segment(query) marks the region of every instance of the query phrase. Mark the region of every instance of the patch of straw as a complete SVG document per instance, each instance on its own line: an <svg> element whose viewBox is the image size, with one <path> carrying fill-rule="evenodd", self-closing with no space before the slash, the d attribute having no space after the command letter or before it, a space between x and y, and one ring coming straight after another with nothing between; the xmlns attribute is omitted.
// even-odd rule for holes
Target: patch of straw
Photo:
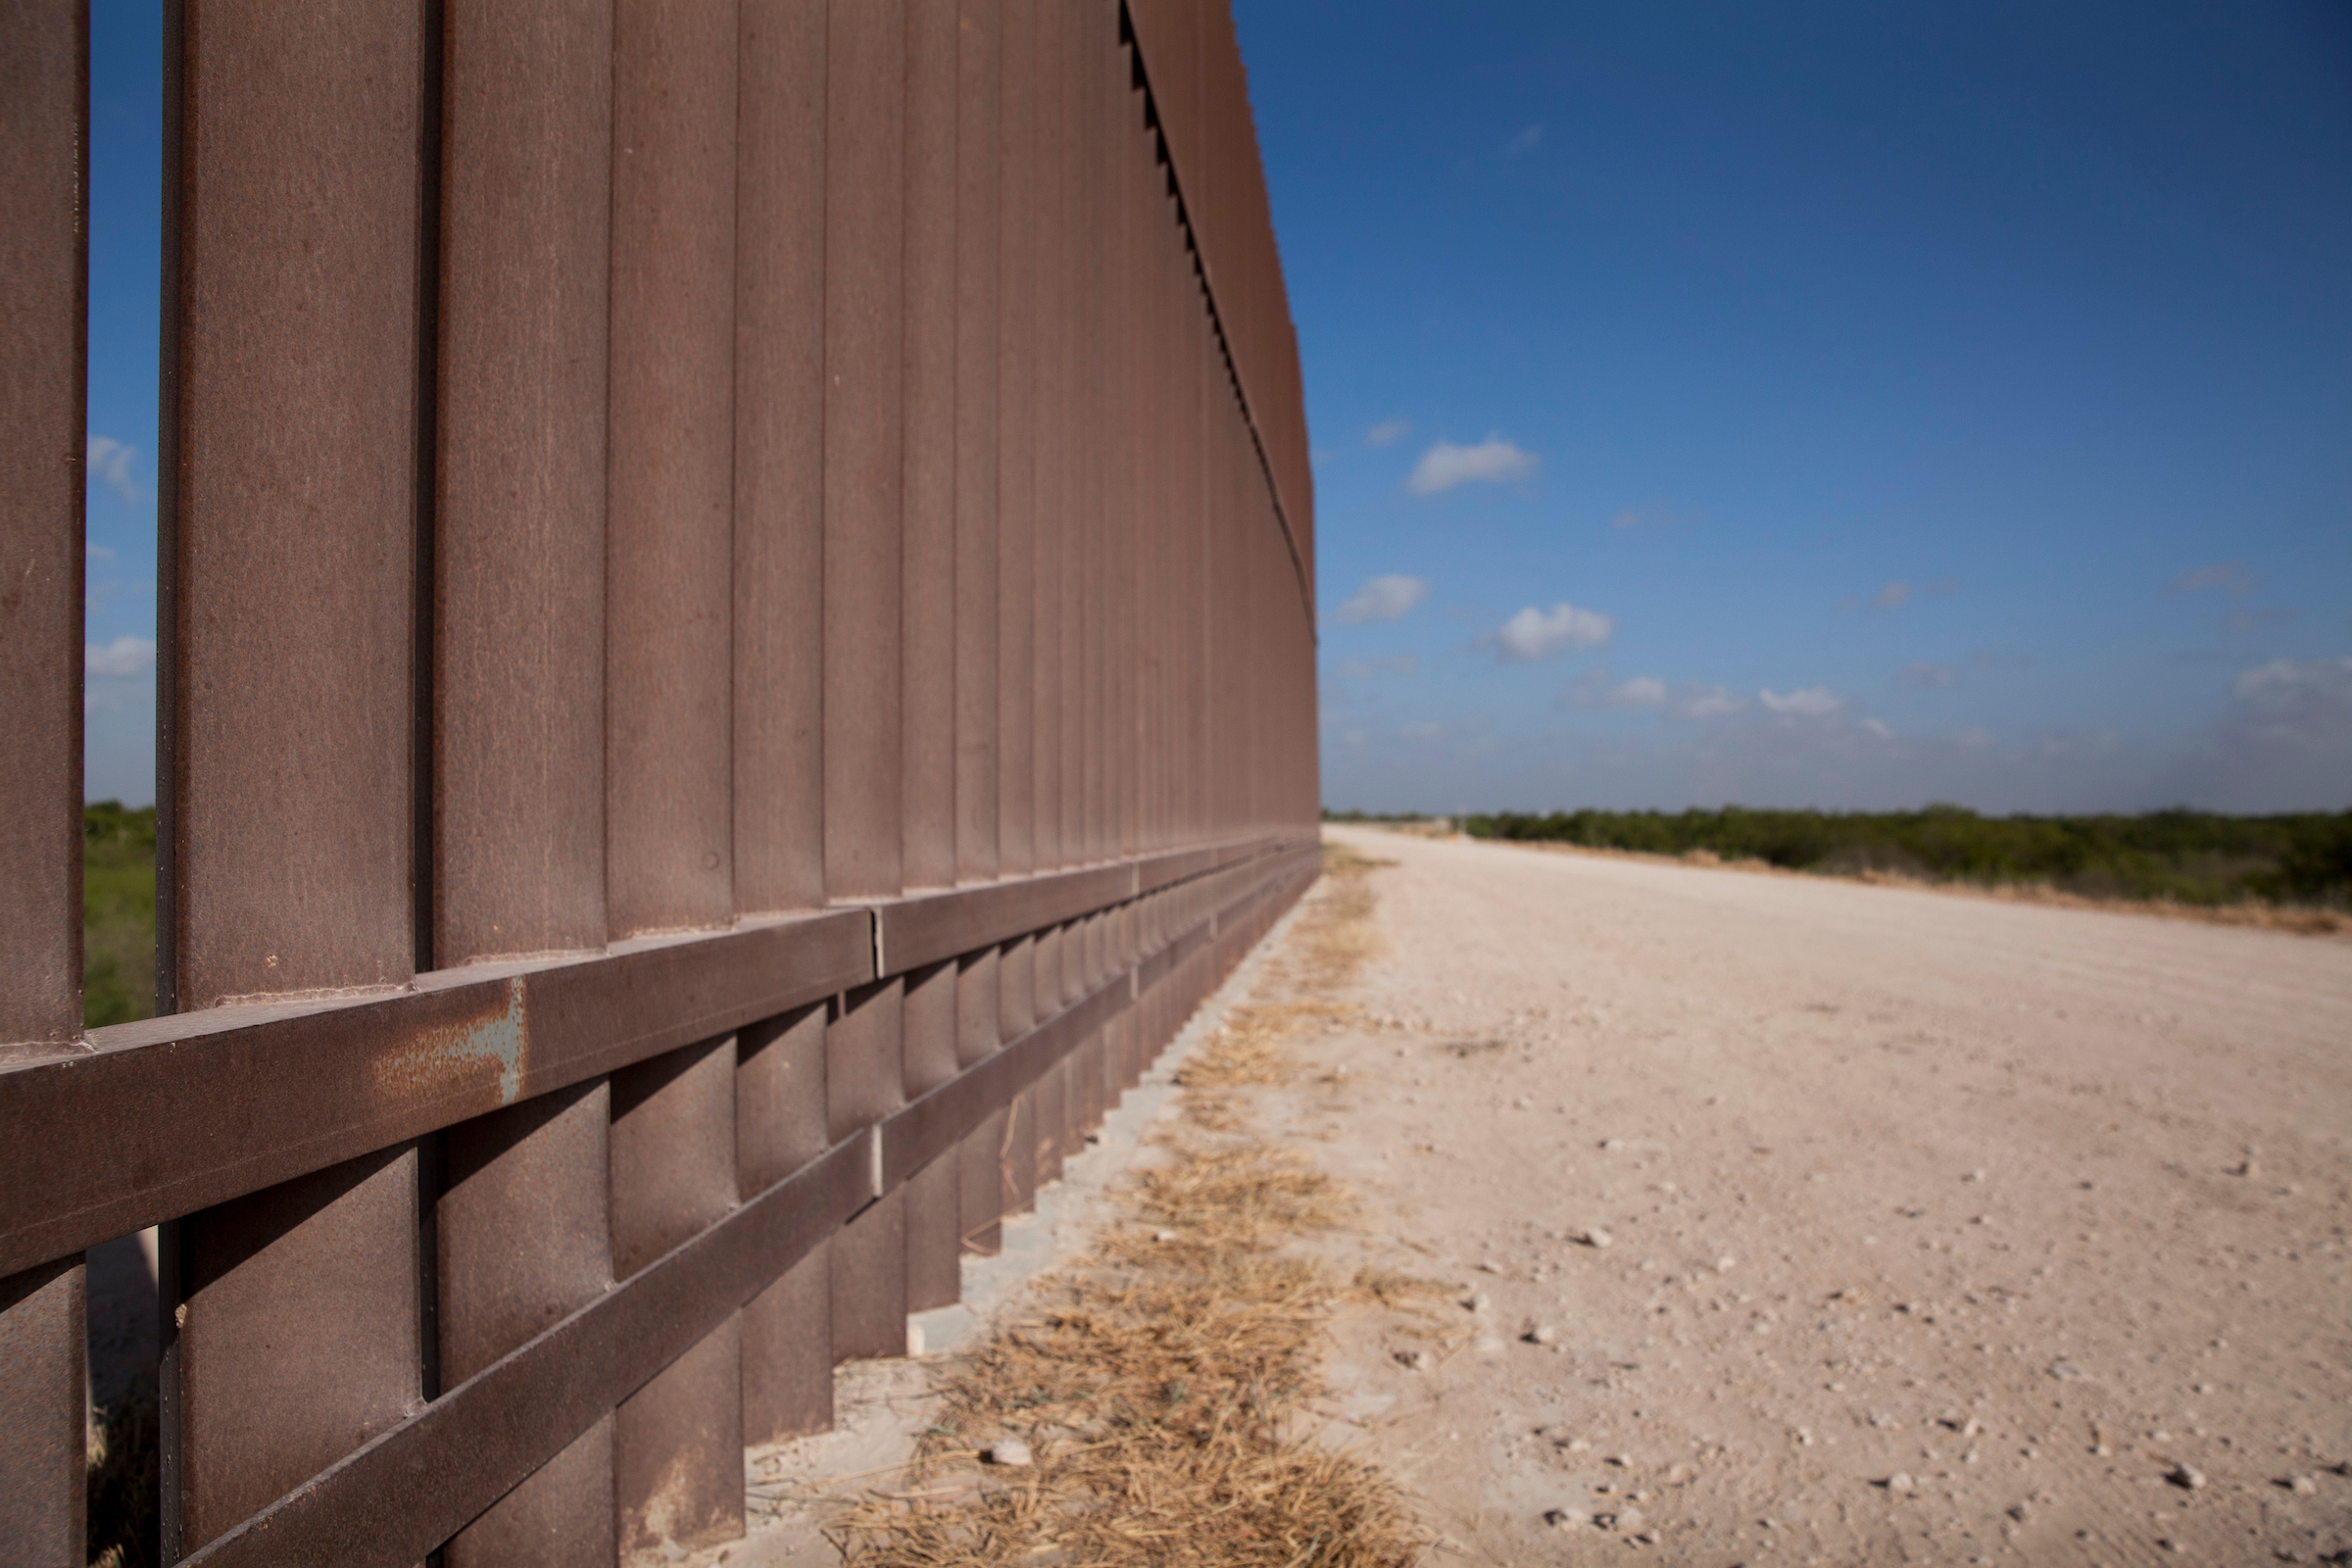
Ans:
<svg viewBox="0 0 2352 1568"><path fill-rule="evenodd" d="M1423 1544L1395 1486L1365 1461L1326 1447L1306 1426L1304 1403L1322 1392L1318 1338L1343 1298L1399 1301L1421 1287L1401 1276L1358 1274L1350 1285L1284 1249L1286 1241L1344 1223L1348 1196L1299 1153L1253 1138L1203 1138L1196 1131L1165 1139L1170 1159L1144 1172L1130 1198L1133 1219L1113 1228L1084 1266L1043 1287L1036 1316L1010 1325L947 1374L940 1414L898 1489L869 1496L841 1520L834 1537L855 1568L998 1568L1002 1565L1081 1564L1105 1568L1406 1568ZM1179 1077L1191 1126L1231 1135L1247 1125L1240 1089L1289 1081L1285 1037L1306 1022L1346 1010L1314 1002L1237 1008ZM981 1454L1004 1437L1027 1443L1034 1462L1021 1468L980 1464Z"/></svg>

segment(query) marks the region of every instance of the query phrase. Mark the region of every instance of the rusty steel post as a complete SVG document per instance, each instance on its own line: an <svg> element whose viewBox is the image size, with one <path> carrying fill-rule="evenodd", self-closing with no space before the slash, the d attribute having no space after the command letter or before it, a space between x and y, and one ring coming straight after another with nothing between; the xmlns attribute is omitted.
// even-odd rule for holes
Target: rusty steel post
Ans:
<svg viewBox="0 0 2352 1568"><path fill-rule="evenodd" d="M745 1443L758 1444L828 1430L832 1421L830 1246L822 1244L746 1304L742 1312L742 1405ZM735 1098L738 1197L748 1200L816 1157L827 1146L825 1066L827 1004L764 1021L739 1032Z"/></svg>
<svg viewBox="0 0 2352 1568"><path fill-rule="evenodd" d="M957 881L956 847L956 451L958 39L957 0L907 0L905 52L903 571L900 625L904 684L901 708L903 882L906 888L950 887Z"/></svg>
<svg viewBox="0 0 2352 1568"><path fill-rule="evenodd" d="M733 916L731 760L733 413L736 174L737 22L733 1L617 0L613 24L612 199L606 692L607 887L612 934L725 923Z"/></svg>
<svg viewBox="0 0 2352 1568"><path fill-rule="evenodd" d="M1004 1112L998 1109L966 1136L958 1155L958 1232L961 1250L992 1256L1001 1250L1001 1223L1004 1190L1000 1154L1004 1140ZM957 966L956 1010L956 1054L959 1068L975 1066L998 1049L1001 1041L1000 950L992 947L960 959Z"/></svg>
<svg viewBox="0 0 2352 1568"><path fill-rule="evenodd" d="M904 1353L906 1288L904 1191L881 1198L846 1226L832 1243L831 1338L833 1361ZM904 1102L905 982L894 978L849 993L838 1004L825 1031L827 1141L837 1144L886 1115Z"/></svg>
<svg viewBox="0 0 2352 1568"><path fill-rule="evenodd" d="M825 903L824 644L827 63L828 6L801 0L740 0L734 367L733 691L735 909L741 915L814 907Z"/></svg>
<svg viewBox="0 0 2352 1568"><path fill-rule="evenodd" d="M0 883L10 894L0 912L0 1061L67 1046L80 1030L83 492L86 291L88 9L73 0L18 0L0 12L0 141L11 150L0 170L0 576L12 589L0 602L0 705L11 738L0 758ZM78 1253L0 1280L0 1563L83 1561L84 1270Z"/></svg>
<svg viewBox="0 0 2352 1568"><path fill-rule="evenodd" d="M464 1382L602 1293L613 1280L607 1135L612 1111L607 1084L599 1080L461 1124L447 1133L437 1212L438 1375L445 1389ZM612 1561L615 1552L612 1496L612 1420L607 1416L446 1544L449 1568Z"/></svg>
<svg viewBox="0 0 2352 1568"><path fill-rule="evenodd" d="M612 27L610 7L539 3L457 10L449 19L445 54L432 635L431 951L443 968L508 954L601 947L605 936L604 662ZM434 1220L438 1385L462 1383L611 1284L606 1089L600 1080L450 1129ZM612 1419L598 1423L446 1545L449 1567L612 1560Z"/></svg>
<svg viewBox="0 0 2352 1568"><path fill-rule="evenodd" d="M662 1563L673 1549L700 1550L744 1533L739 1314L730 1313L719 1327L619 1404L613 1419L612 1455L614 1532L622 1563ZM670 1052L614 1074L611 1082L610 1212L612 1276L625 1281L726 1213L737 1201L735 1081L738 1063L734 1036Z"/></svg>
<svg viewBox="0 0 2352 1568"><path fill-rule="evenodd" d="M955 320L955 789L956 881L992 880L998 873L999 788L998 730L999 476L1000 94L999 25L997 0L958 0L956 21Z"/></svg>
<svg viewBox="0 0 2352 1568"><path fill-rule="evenodd" d="M426 69L440 48L417 11L274 16L269 7L208 6L202 28L168 28L168 119L178 124L176 223L165 234L171 395L161 416L175 463L159 514L166 677L158 684L168 829L160 858L159 955L167 1010L294 991L406 984L414 970L415 622L422 361L431 343L419 215L430 189L424 151L439 122ZM192 1550L399 1419L421 1392L416 1154L397 1148L190 1216L170 1240L164 1381L165 1551ZM288 203L287 188L337 191L335 202Z"/></svg>
<svg viewBox="0 0 2352 1568"><path fill-rule="evenodd" d="M906 17L903 4L833 0L828 21L827 71L824 491L824 826L826 893L832 901L893 896L902 891L902 651L903 459Z"/></svg>
<svg viewBox="0 0 2352 1568"><path fill-rule="evenodd" d="M906 1187L906 1311L919 1311L956 1302L960 1297L958 1167L953 1151L921 1170ZM959 1068L957 1043L959 971L952 958L909 973L905 978L903 1054L905 1097L910 1101L954 1078Z"/></svg>
<svg viewBox="0 0 2352 1568"><path fill-rule="evenodd" d="M1004 875L1024 874L1036 868L1035 807L1036 507L1035 432L1036 285L1035 71L1033 22L1037 0L1000 0L998 387L998 729L999 872Z"/></svg>

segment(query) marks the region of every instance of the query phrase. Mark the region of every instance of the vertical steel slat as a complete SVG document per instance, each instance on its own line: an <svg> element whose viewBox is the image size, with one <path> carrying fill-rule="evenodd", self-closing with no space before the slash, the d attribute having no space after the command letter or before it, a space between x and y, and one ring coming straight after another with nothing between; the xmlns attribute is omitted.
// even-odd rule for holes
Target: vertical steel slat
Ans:
<svg viewBox="0 0 2352 1568"><path fill-rule="evenodd" d="M906 1282L903 1188L862 1211L832 1240L831 1343L833 1360L904 1353ZM838 1002L827 1028L825 1048L827 1142L838 1143L895 1110L905 1100L905 981L895 978L854 990Z"/></svg>
<svg viewBox="0 0 2352 1568"><path fill-rule="evenodd" d="M1036 235L1031 262L1034 320L1032 433L1035 627L1032 652L1033 795L1032 801L1034 867L1045 871L1067 864L1062 839L1062 774L1063 553L1066 543L1064 475L1060 464L1066 430L1064 340L1067 300L1067 230L1061 175L1064 136L1061 78L1068 11L1066 0L1042 0L1033 13L1031 209Z"/></svg>
<svg viewBox="0 0 2352 1568"><path fill-rule="evenodd" d="M738 1537L744 1532L739 1314L730 1314L724 1323L622 1402L614 1412L612 1449L614 1530L622 1564L654 1564ZM738 1198L735 1037L730 1036L670 1052L616 1073L611 1081L610 1207L612 1269L616 1279L626 1279L726 1213Z"/></svg>
<svg viewBox="0 0 2352 1568"><path fill-rule="evenodd" d="M998 652L999 871L1004 875L1024 874L1035 868L1034 661L1036 636L1035 416L1035 286L1033 257L1037 246L1033 26L1035 0L1000 0L999 226L998 472Z"/></svg>
<svg viewBox="0 0 2352 1568"><path fill-rule="evenodd" d="M824 562L824 807L826 892L832 901L895 895L902 887L901 581L903 514L903 364L906 16L903 1L832 0L827 40Z"/></svg>
<svg viewBox="0 0 2352 1568"><path fill-rule="evenodd" d="M833 1414L830 1298L830 1243L820 1245L746 1304L741 1313L743 1441L755 1445L830 1429ZM746 1028L737 1034L736 1127L738 1196L749 1200L816 1156L828 1146L825 1072L828 1004L818 1004Z"/></svg>
<svg viewBox="0 0 2352 1568"><path fill-rule="evenodd" d="M906 17L904 1L832 0L827 37L825 527L825 856L827 896L836 901L896 895L902 888L902 572L905 532L904 467ZM831 1340L834 1359L904 1352L906 1259L903 1191L861 1212L831 1244ZM828 1123L835 1142L886 1113L903 1100L903 986L895 979L852 996L827 1030Z"/></svg>
<svg viewBox="0 0 2352 1568"><path fill-rule="evenodd" d="M492 955L599 946L605 937L603 686L611 60L610 12L600 7L543 2L527 8L458 8L450 57L435 584L434 951L442 967Z"/></svg>
<svg viewBox="0 0 2352 1568"><path fill-rule="evenodd" d="M1073 450L1077 471L1078 638L1079 724L1076 750L1080 860L1091 864L1103 858L1104 748L1102 569L1105 545L1102 486L1103 451L1109 437L1103 402L1102 269L1110 251L1099 172L1103 139L1100 122L1101 60L1108 48L1103 25L1109 17L1105 0L1086 0L1075 12L1077 45L1071 71L1076 119L1072 144L1077 164L1077 249L1079 273L1073 295L1079 315L1074 400L1079 438Z"/></svg>
<svg viewBox="0 0 2352 1568"><path fill-rule="evenodd" d="M1055 175L1058 188L1059 239L1055 285L1058 298L1057 416L1053 424L1054 458L1059 491L1057 508L1060 643L1057 777L1060 864L1069 865L1087 861L1084 787L1084 692L1085 543L1084 450L1091 436L1091 415L1084 398L1085 270L1091 240L1083 205L1084 129L1076 86L1083 73L1085 2L1079 0L1060 11L1056 57L1057 141Z"/></svg>
<svg viewBox="0 0 2352 1568"><path fill-rule="evenodd" d="M432 953L443 968L507 954L600 947L605 937L604 672L608 358L611 246L612 25L611 5L533 1L495 8L461 7L449 18L445 54L432 638ZM599 1081L450 1129L434 1218L438 1383L454 1387L594 1297L611 1283L606 1090ZM612 1421L607 1417L447 1544L448 1567L612 1560Z"/></svg>
<svg viewBox="0 0 2352 1568"><path fill-rule="evenodd" d="M959 0L956 34L955 417L955 711L956 879L961 883L991 879L998 873L999 787L998 740L999 469L1000 61L997 0Z"/></svg>
<svg viewBox="0 0 2352 1568"><path fill-rule="evenodd" d="M178 1422L165 1435L178 1446L178 1544L165 1540L166 1556L195 1549L400 1420L420 1396L416 1151L406 1146L338 1165L205 1211L184 1221L165 1271L177 1307Z"/></svg>
<svg viewBox="0 0 2352 1568"><path fill-rule="evenodd" d="M735 910L747 914L813 907L825 902L824 791L825 180L827 150L827 7L803 0L743 0L739 14L734 375L735 413L733 565L733 819Z"/></svg>
<svg viewBox="0 0 2352 1568"><path fill-rule="evenodd" d="M613 1281L608 1155L609 1091L600 1079L461 1124L446 1135L440 1194L436 1204L438 1370L444 1388L460 1384L599 1295ZM607 1416L448 1543L444 1557L450 1568L612 1561L614 1553L612 1420Z"/></svg>
<svg viewBox="0 0 2352 1568"><path fill-rule="evenodd" d="M731 610L737 18L732 0L617 0L614 24L606 691L608 915L614 934L724 923L732 917Z"/></svg>
<svg viewBox="0 0 2352 1568"><path fill-rule="evenodd" d="M0 1563L26 1568L84 1561L85 1404L85 1269L77 1255L0 1279L0 1410L7 1414L0 1422Z"/></svg>
<svg viewBox="0 0 2352 1568"><path fill-rule="evenodd" d="M953 1150L916 1173L906 1186L906 1311L913 1312L953 1303L960 1298L959 1164ZM950 959L906 976L903 1057L906 1095L910 1100L950 1080L958 1072L958 964Z"/></svg>
<svg viewBox="0 0 2352 1568"><path fill-rule="evenodd" d="M0 754L0 883L10 894L0 911L0 1060L66 1046L80 1030L83 502L84 498L88 41L87 7L73 0L13 0L0 11L0 576L12 589L0 602L0 714L11 734ZM83 1561L84 1270L77 1255L0 1280L0 1562Z"/></svg>
<svg viewBox="0 0 2352 1568"><path fill-rule="evenodd" d="M293 14L233 2L206 8L166 72L178 86L177 227L166 235L171 402L162 413L175 460L159 552L172 610L162 651L169 879L160 899L166 1004L183 1010L244 996L406 983L414 965L415 655L420 363L431 322L420 318L422 153L438 106L425 101L426 19L416 10L325 6ZM181 1221L168 1248L163 1528L168 1554L199 1546L400 1418L421 1392L416 1155L399 1148L270 1189Z"/></svg>
<svg viewBox="0 0 2352 1568"><path fill-rule="evenodd" d="M905 886L952 887L956 882L956 456L958 35L957 0L906 0L905 98L904 524L902 603L902 804Z"/></svg>
<svg viewBox="0 0 2352 1568"><path fill-rule="evenodd" d="M87 184L87 11L74 0L11 0L0 23L0 131L10 152L0 164L0 512L10 522L0 541L0 571L11 590L0 602L0 711L10 730L0 753L0 884L10 891L0 914L0 1058L73 1041L80 1026L83 498Z"/></svg>
<svg viewBox="0 0 2352 1568"><path fill-rule="evenodd" d="M613 933L726 923L734 915L732 710L739 18L732 1L617 0L613 25L612 228L606 683L608 906ZM739 1320L728 1322L622 1403L613 1416L612 1509L621 1561L653 1561L673 1544L690 1550L742 1533ZM734 1046L729 1039L644 1062L613 1078L610 1188L614 1270L622 1279L734 1202Z"/></svg>
<svg viewBox="0 0 2352 1568"><path fill-rule="evenodd" d="M1000 1249L1000 1226L1003 1186L999 1155L1004 1134L1000 1109L965 1138L959 1150L958 1205L961 1249L991 1256ZM963 957L957 964L956 1012L956 1059L961 1068L975 1065L999 1048L1001 1037L1000 950L992 947Z"/></svg>

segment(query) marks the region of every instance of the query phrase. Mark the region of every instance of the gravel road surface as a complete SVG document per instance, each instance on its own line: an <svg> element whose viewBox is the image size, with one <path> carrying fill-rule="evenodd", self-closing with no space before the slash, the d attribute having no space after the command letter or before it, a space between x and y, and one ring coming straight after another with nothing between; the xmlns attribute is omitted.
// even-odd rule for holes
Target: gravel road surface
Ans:
<svg viewBox="0 0 2352 1568"><path fill-rule="evenodd" d="M1338 1329L1334 1438L1361 1444L1417 1495L1441 1543L1430 1559L1484 1561L2219 1563L2338 1560L2352 1543L2352 942L1875 887L1343 829L1329 837L1395 865L1374 873L1385 949L1352 992L1363 1011L1308 1050L1341 1083L1288 1096L1293 1129L1365 1200L1369 1252L1446 1286L1424 1318L1357 1317Z"/></svg>

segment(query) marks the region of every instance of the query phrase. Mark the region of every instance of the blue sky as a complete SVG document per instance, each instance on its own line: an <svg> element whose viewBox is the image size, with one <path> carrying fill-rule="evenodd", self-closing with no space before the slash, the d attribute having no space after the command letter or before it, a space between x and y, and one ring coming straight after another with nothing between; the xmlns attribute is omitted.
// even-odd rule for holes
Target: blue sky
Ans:
<svg viewBox="0 0 2352 1568"><path fill-rule="evenodd" d="M1376 5L1240 0L1236 7L1302 351L1317 460L1327 800L1391 809L1763 803L1878 808L1950 799L1990 810L2132 808L2183 802L2238 810L2352 806L2352 16L2337 6ZM152 799L159 25L149 5L97 0L93 16L88 793Z"/></svg>
<svg viewBox="0 0 2352 1568"><path fill-rule="evenodd" d="M1333 5L1239 0L1238 18L1302 354L1316 455L1327 802L1377 808L1966 804L1989 810L2345 808L2352 800L2352 17L2333 6Z"/></svg>
<svg viewBox="0 0 2352 1568"><path fill-rule="evenodd" d="M92 10L90 291L88 404L89 452L85 736L85 794L144 805L154 797L155 478L161 181L161 8L128 0L96 0Z"/></svg>

